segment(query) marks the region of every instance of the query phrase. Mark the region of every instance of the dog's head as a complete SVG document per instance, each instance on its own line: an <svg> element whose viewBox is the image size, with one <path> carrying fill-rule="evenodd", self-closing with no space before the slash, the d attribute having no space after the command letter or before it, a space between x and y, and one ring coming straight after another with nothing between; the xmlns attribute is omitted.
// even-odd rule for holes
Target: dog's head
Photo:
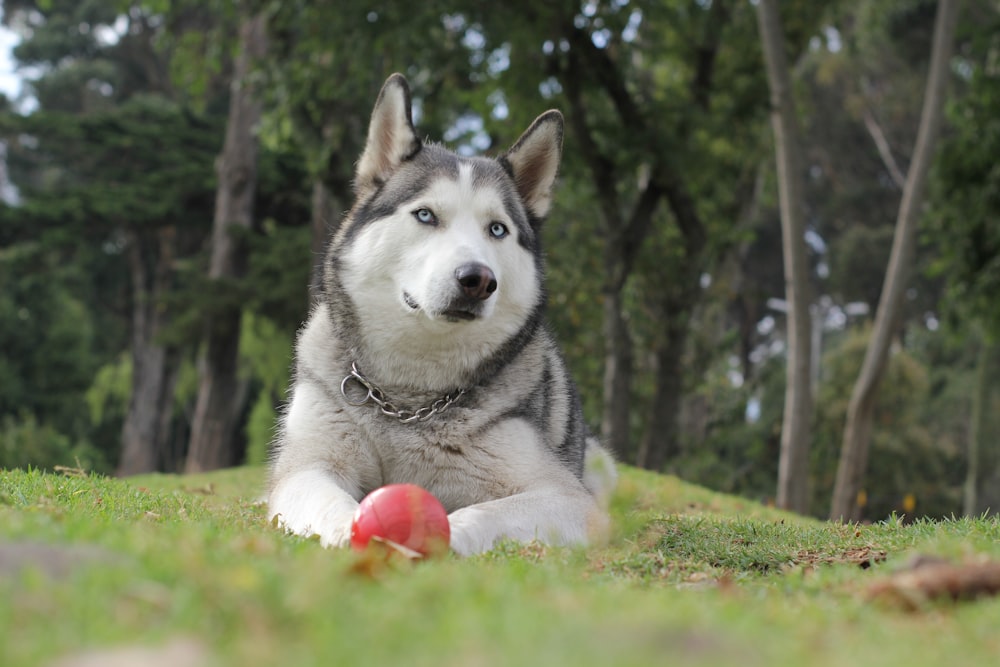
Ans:
<svg viewBox="0 0 1000 667"><path fill-rule="evenodd" d="M356 203L333 241L328 268L328 293L332 273L349 302L370 352L384 355L419 354L468 369L483 362L540 316L543 299L539 226L548 211L561 153L563 118L557 110L541 114L507 152L497 158L464 158L438 145L421 143L412 124L410 92L403 76L396 74L387 79L376 103L355 178Z"/></svg>

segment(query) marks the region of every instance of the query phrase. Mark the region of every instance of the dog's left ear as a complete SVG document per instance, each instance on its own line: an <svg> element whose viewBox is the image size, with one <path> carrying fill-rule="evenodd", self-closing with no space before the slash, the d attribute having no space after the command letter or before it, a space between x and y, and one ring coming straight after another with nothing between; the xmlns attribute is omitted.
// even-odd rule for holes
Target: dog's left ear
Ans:
<svg viewBox="0 0 1000 667"><path fill-rule="evenodd" d="M371 116L365 148L356 168L354 187L358 199L365 197L382 184L403 161L415 155L422 147L413 125L412 118L410 90L406 78L397 73L390 76L383 85Z"/></svg>
<svg viewBox="0 0 1000 667"><path fill-rule="evenodd" d="M516 187L529 214L536 220L540 220L546 216L551 206L552 190L558 171L561 155L564 123L562 114L556 110L550 110L539 116L506 153L498 159L508 168L514 180Z"/></svg>

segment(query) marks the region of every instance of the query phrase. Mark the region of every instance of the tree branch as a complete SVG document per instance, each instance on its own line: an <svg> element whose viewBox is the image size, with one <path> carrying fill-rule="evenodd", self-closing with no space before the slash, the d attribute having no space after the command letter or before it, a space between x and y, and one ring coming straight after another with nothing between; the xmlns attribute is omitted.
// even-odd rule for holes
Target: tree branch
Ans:
<svg viewBox="0 0 1000 667"><path fill-rule="evenodd" d="M729 19L729 6L722 0L715 0L711 6L701 42L695 49L695 72L691 85L691 94L696 105L703 110L708 110L714 77L716 60L721 41L722 29Z"/></svg>
<svg viewBox="0 0 1000 667"><path fill-rule="evenodd" d="M703 224L697 211L694 201L683 180L674 170L664 166L659 174L655 177L663 191L678 226L685 239L688 252L692 254L700 253L707 243L707 235Z"/></svg>
<svg viewBox="0 0 1000 667"><path fill-rule="evenodd" d="M663 144L661 134L654 129L655 124L649 123L625 86L623 78L607 50L596 48L586 33L578 28L570 32L571 49L570 54L571 61L576 53L582 57L587 72L593 75L598 83L607 93L624 125L637 135L647 139L647 146L654 147ZM706 236L704 227L682 177L666 163L666 157L662 157L654 168L649 188L641 193L629 222L629 226L646 224L640 213L648 209L654 209L660 197L665 196L690 249L699 252L705 246ZM642 229L626 229L622 231L625 237L636 237ZM577 85L571 72L566 87ZM655 151L658 155L665 155L664 151ZM706 70L705 75L710 77L710 72Z"/></svg>
<svg viewBox="0 0 1000 667"><path fill-rule="evenodd" d="M582 75L580 71L581 64L572 51L568 59L568 66L565 72L566 97L569 103L568 115L569 123L577 138L580 152L592 175L600 207L607 223L609 234L616 235L621 228L621 217L618 196L615 186L614 166L608 158L597 146L586 119L586 107L583 100L579 81Z"/></svg>
<svg viewBox="0 0 1000 667"><path fill-rule="evenodd" d="M930 64L914 153L908 171L897 217L893 242L877 311L862 366L852 390L848 408L830 515L831 520L855 520L858 507L855 501L867 468L875 397L887 362L892 336L902 309L904 294L915 256L919 217L930 164L939 133L949 77L949 65L954 47L954 37L959 8L959 0L939 0L936 14Z"/></svg>
<svg viewBox="0 0 1000 667"><path fill-rule="evenodd" d="M874 142L882 161L895 185L901 190L905 187L906 178L892 154L891 148L886 137L877 121L874 117L870 110L866 108L863 115L863 122Z"/></svg>
<svg viewBox="0 0 1000 667"><path fill-rule="evenodd" d="M663 193L656 181L646 177L644 186L640 186L640 192L621 236L622 254L625 276L630 273L642 242L645 238L651 225L655 212Z"/></svg>
<svg viewBox="0 0 1000 667"><path fill-rule="evenodd" d="M575 28L569 32L570 49L571 58L573 53L579 54L588 73L592 73L600 86L606 91L625 127L641 135L646 135L649 125L627 89L620 71L606 49L599 49L593 43L589 34L581 29Z"/></svg>

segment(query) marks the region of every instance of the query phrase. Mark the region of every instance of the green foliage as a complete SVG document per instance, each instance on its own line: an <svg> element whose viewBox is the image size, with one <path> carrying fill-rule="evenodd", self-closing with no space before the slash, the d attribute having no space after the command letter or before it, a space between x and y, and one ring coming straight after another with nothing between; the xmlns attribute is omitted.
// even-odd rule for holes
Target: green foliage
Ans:
<svg viewBox="0 0 1000 667"><path fill-rule="evenodd" d="M84 399L89 409L90 422L86 431L88 441L97 443L104 459L110 463L117 461L120 451L119 443L125 417L128 409L132 386L132 361L130 356L123 353L117 358L107 363L98 369L89 388L84 392Z"/></svg>
<svg viewBox="0 0 1000 667"><path fill-rule="evenodd" d="M269 53L258 74L266 81L267 116L263 125L263 141L272 146L295 146L310 177L323 181L337 199L348 202L354 163L361 151L373 102L387 75L397 71L406 74L415 86L417 119L422 135L441 138L444 129L463 111L454 96L457 89L468 85L469 62L461 45L462 30L451 29L443 18L449 10L460 16L461 9L448 10L446 5L429 1L418 5L397 0L373 6L364 3L334 4L299 1L266 3L264 9L269 31Z"/></svg>
<svg viewBox="0 0 1000 667"><path fill-rule="evenodd" d="M91 438L111 459L117 455L122 420L128 407L129 343L141 339L181 350L174 356L185 364L171 409L177 440L182 438L194 396L192 359L207 320L220 303L237 303L276 318L284 331L295 331L307 306L306 288L309 239L302 194L302 168L288 156L266 151L261 157L261 186L256 207L265 223L245 241L251 252L251 276L237 284L205 287L205 243L213 218L216 156L220 146L228 87L228 40L224 36L235 17L230 3L153 2L125 3L115 0L90 0L82 3L52 2L28 17L34 3L12 3L5 18L10 21L28 20L32 28L15 53L22 62L43 65L32 84L41 108L28 116L2 115L0 130L6 141L11 178L18 188L18 206L1 210L0 241L24 253L31 249L59 272L21 262L30 270L17 272L18 289L28 290L37 271L39 285L50 291L63 290L72 300L67 306L11 290L13 313L27 313L23 301L34 298L39 326L47 312L44 333L12 317L2 322L25 339L45 340L37 356L21 354L0 370L9 370L11 403L38 412L22 394L29 393L75 406L75 421L51 421L71 441ZM186 66L205 77L201 89L177 89L167 79L170 68ZM157 332L147 326L154 311L171 325ZM194 43L216 55L196 63ZM62 356L74 358L84 377L72 375ZM0 389L0 415L9 408ZM38 380L63 374L59 384ZM144 317L134 316L152 302ZM77 336L72 346L64 333ZM38 415L48 425L50 413Z"/></svg>
<svg viewBox="0 0 1000 667"><path fill-rule="evenodd" d="M859 225L848 227L837 239L836 246L831 255L830 275L837 277L830 286L836 290L836 296L840 302L847 303L853 300L861 301L873 308L879 303L884 275L892 243L894 231L892 227L887 225L875 226L864 226Z"/></svg>
<svg viewBox="0 0 1000 667"><path fill-rule="evenodd" d="M9 415L0 416L0 469L32 468L53 470L56 466L62 466L106 473L110 468L104 453L86 442L73 442L70 437L58 431L51 425L40 423L34 415L25 413L17 417Z"/></svg>
<svg viewBox="0 0 1000 667"><path fill-rule="evenodd" d="M41 178L22 187L22 193L34 214L49 219L59 217L83 227L92 235L107 235L111 230L123 226L139 229L170 223L179 227L206 227L210 220L214 177L211 164L217 149L219 126L210 119L201 118L157 95L136 96L112 110L79 115L59 112L38 111L27 117L6 117L2 129L13 138Z"/></svg>
<svg viewBox="0 0 1000 667"><path fill-rule="evenodd" d="M22 204L3 213L18 224L9 232L15 244L7 254L11 262L21 256L39 258L9 281L16 286L5 294L18 317L4 318L10 333L11 364L23 365L14 374L33 396L12 397L17 407L2 406L0 412L27 409L74 441L92 438L109 459L116 455L127 398L116 394L95 375L102 366L115 363L127 346L129 307L143 308L146 299L161 300L160 286L168 284L175 254L188 254L211 220L213 171L217 127L162 98L154 96L135 96L113 109L80 114L39 111L27 117L5 117L2 122L4 132L17 147L19 161L34 177L20 182ZM36 403L72 405L76 416L52 415ZM87 413L103 403L106 407L95 423ZM83 397L88 388L92 388L90 411Z"/></svg>
<svg viewBox="0 0 1000 667"><path fill-rule="evenodd" d="M602 239L593 233L598 213L592 205L584 205L590 195L578 180L566 179L560 184L550 217L543 228L542 236L546 265L546 287L549 299L548 319L562 346L573 375L579 386L585 414L591 424L597 425L601 409L601 387L603 368L603 336L600 323L602 310L601 284L604 278L600 257Z"/></svg>
<svg viewBox="0 0 1000 667"><path fill-rule="evenodd" d="M771 360L758 367L756 377L750 382L736 386L730 377L731 367L728 360L721 360L707 371L701 383L687 395L685 413L688 417L681 455L670 464L671 470L685 479L716 489L760 500L773 498L776 486L778 453L784 389L784 367L778 360Z"/></svg>
<svg viewBox="0 0 1000 667"><path fill-rule="evenodd" d="M925 45L931 44L934 18L937 3L932 0L894 0L891 4L877 0L865 0L859 3L857 18L861 25L859 47L862 52L877 53L884 56L883 46L886 39L898 46L898 54L893 60L893 65L899 61L908 60L926 67L930 51Z"/></svg>
<svg viewBox="0 0 1000 667"><path fill-rule="evenodd" d="M98 425L108 419L110 415L115 414L122 415L129 396L132 371L131 358L123 356L117 360L102 367L98 370L90 387L85 394L85 399L89 407L91 422Z"/></svg>
<svg viewBox="0 0 1000 667"><path fill-rule="evenodd" d="M906 350L898 349L891 354L876 401L868 471L863 485L866 495L865 517L876 520L884 518L892 513L913 514L913 509L906 507L905 497L912 494L920 516L944 517L959 512L958 490L961 484L961 453L955 441L936 436L932 430L936 414L927 367ZM818 401L812 453L812 466L815 476L812 490L814 507L822 508L832 489L841 443L850 390L860 368L867 344L868 330L850 331L841 343L833 346L824 356L823 380Z"/></svg>
<svg viewBox="0 0 1000 667"><path fill-rule="evenodd" d="M953 302L965 307L977 318L983 321L992 336L1000 336L1000 312L996 307L996 296L1000 287L1000 234L996 222L1000 212L1000 169L996 157L1000 152L1000 118L996 111L1000 102L1000 74L994 61L979 62L970 59L964 62L972 71L968 94L950 106L949 117L955 130L944 139L932 184L935 215L928 217L928 236L940 252L940 258L934 267L936 272L946 277L951 290ZM1000 17L993 16L992 26L1000 26ZM995 39L991 48L995 58Z"/></svg>
<svg viewBox="0 0 1000 667"><path fill-rule="evenodd" d="M894 512L908 516L946 517L959 512L965 434L968 416L968 390L973 355L959 353L964 348L940 349L941 334L913 332L911 350L897 349L891 356L876 407L866 485L866 518L880 521ZM724 491L762 500L774 497L785 385L783 361L778 357L757 366L757 374L749 383L734 385L728 374L736 369L724 362L710 368L702 383L686 397L687 437L681 456L670 464L671 470L687 479ZM827 333L811 445L811 512L824 515L833 483L842 440L847 402L867 345L867 329L852 329L842 333ZM755 418L748 418L747 403L754 403ZM915 506L908 506L907 496L911 496Z"/></svg>
<svg viewBox="0 0 1000 667"><path fill-rule="evenodd" d="M267 317L276 323L287 333L295 331L307 315L309 304L307 288L312 267L310 242L312 233L307 225L297 226L278 226L271 220L267 220L261 231L248 238L250 261L249 271L242 284L244 303L249 310Z"/></svg>
<svg viewBox="0 0 1000 667"><path fill-rule="evenodd" d="M238 44L239 14L245 10L245 3L236 3L226 0L147 0L136 3L128 0L119 0L120 5L133 11L138 3L147 13L165 24L165 29L158 31L156 43L157 52L165 57L165 65L174 94L197 110L221 117L225 117L228 98L227 92L232 74L233 61ZM248 85L252 82L239 82L239 85Z"/></svg>
<svg viewBox="0 0 1000 667"><path fill-rule="evenodd" d="M255 380L258 387L257 397L251 408L246 427L248 443L246 461L252 464L263 464L267 459L270 443L274 435L277 415L276 407L284 401L292 364L292 336L286 331L282 331L272 320L246 313L243 318L240 343L241 356L246 362L247 371Z"/></svg>
<svg viewBox="0 0 1000 667"><path fill-rule="evenodd" d="M73 295L68 283L76 278L74 270L59 266L59 256L38 244L22 243L0 249L0 282L4 287L0 292L0 369L0 417L28 414L65 432L79 432L86 419L85 406L80 398L97 366L95 333L84 304Z"/></svg>

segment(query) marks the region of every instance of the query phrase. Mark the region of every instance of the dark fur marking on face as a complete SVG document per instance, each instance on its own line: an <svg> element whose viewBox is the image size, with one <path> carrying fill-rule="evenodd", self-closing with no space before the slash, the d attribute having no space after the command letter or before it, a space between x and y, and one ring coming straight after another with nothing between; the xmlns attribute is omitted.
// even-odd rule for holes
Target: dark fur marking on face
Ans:
<svg viewBox="0 0 1000 667"><path fill-rule="evenodd" d="M393 214L405 203L415 198L422 192L436 179L443 177L458 179L460 158L441 146L430 144L405 161L365 200L359 203L350 216L350 222L343 238L343 245L349 244L360 229L370 223Z"/></svg>
<svg viewBox="0 0 1000 667"><path fill-rule="evenodd" d="M494 188L501 196L506 213L517 229L517 241L520 246L537 256L540 256L540 248L537 235L537 229L531 223L530 217L522 203L508 168L504 167L500 160L485 158L476 158L471 160L473 171L473 186L477 188Z"/></svg>
<svg viewBox="0 0 1000 667"><path fill-rule="evenodd" d="M479 157L473 158L463 158L436 144L428 144L405 160L384 182L380 182L370 197L359 203L349 218L349 225L343 237L343 244L349 244L355 235L366 225L393 214L405 203L415 198L436 179L441 177L458 178L461 164L469 164L472 168L473 188L493 188L500 194L506 214L513 223L517 231L517 243L537 257L542 257L538 234L539 222L524 208L510 173L510 167L506 160Z"/></svg>

